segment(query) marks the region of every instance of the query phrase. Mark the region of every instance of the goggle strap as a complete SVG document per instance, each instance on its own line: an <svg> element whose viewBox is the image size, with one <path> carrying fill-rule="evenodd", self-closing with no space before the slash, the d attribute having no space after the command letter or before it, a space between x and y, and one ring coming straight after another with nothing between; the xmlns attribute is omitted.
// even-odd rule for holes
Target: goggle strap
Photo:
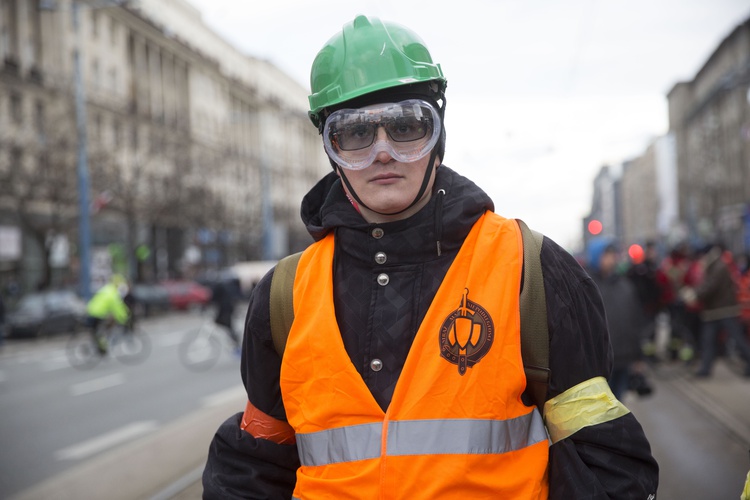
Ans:
<svg viewBox="0 0 750 500"><path fill-rule="evenodd" d="M412 202L405 208L399 211L391 213L384 213L373 209L366 205L359 197L348 180L342 167L334 163L336 169L338 169L340 176L347 187L349 192L356 202L360 205L375 213L388 216L397 215L409 209L417 203L421 198L426 190L430 178L434 169L434 164L437 154L436 148L433 148L430 154L428 166L427 166L420 189Z"/></svg>

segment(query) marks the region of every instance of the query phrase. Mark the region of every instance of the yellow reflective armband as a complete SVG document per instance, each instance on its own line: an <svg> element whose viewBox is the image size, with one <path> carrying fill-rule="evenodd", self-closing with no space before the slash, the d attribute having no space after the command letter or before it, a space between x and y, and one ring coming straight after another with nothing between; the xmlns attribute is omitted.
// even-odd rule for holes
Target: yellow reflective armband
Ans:
<svg viewBox="0 0 750 500"><path fill-rule="evenodd" d="M747 476L743 491L741 495L740 500L750 500L750 470L747 475Z"/></svg>
<svg viewBox="0 0 750 500"><path fill-rule="evenodd" d="M573 434L584 427L595 425L613 420L630 412L612 393L606 379L602 377L594 377L571 388L554 398L547 401L544 406L545 421L553 444Z"/></svg>

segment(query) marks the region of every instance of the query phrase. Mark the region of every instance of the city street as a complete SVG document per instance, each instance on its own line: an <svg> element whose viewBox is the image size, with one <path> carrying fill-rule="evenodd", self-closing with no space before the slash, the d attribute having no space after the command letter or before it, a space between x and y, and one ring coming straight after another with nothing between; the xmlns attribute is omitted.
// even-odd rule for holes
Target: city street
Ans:
<svg viewBox="0 0 750 500"><path fill-rule="evenodd" d="M201 323L201 318L197 313L170 314L142 322L143 329L151 338L152 348L150 356L141 365L129 366L109 357L88 371L70 367L65 350L66 336L36 341L9 341L0 355L0 433L3 437L3 445L0 449L0 499L9 497L111 450L155 433L169 424L200 409L233 402L239 412L245 405L239 374L239 360L229 347L222 352L216 366L203 373L188 371L179 361L177 348L186 333ZM207 451L207 441L200 446Z"/></svg>
<svg viewBox="0 0 750 500"><path fill-rule="evenodd" d="M695 500L712 499L738 499L750 466L750 379L742 378L720 360L715 368L713 377L706 380L693 378L684 366L676 364L657 367L650 378L655 388L654 395L640 399L631 392L624 402L641 422L651 443L653 453L660 466L660 477L658 498Z"/></svg>
<svg viewBox="0 0 750 500"><path fill-rule="evenodd" d="M88 371L71 368L65 354L65 337L39 341L10 341L0 355L0 429L4 446L0 448L0 497L44 498L48 491L61 491L61 486L74 493L54 495L58 498L82 498L80 493L98 482L104 491L123 491L118 498L137 498L128 488L135 481L152 484L151 499L200 499L199 473L208 443L218 423L243 407L244 396L239 375L239 362L229 349L223 351L217 365L202 374L189 371L179 362L176 349L187 331L201 323L197 312L165 315L142 323L154 343L152 353L142 365L128 366L110 358ZM693 380L681 364L661 364L650 375L656 391L651 397L639 398L630 392L624 402L643 424L661 468L659 499L691 499L738 498L750 464L750 380L741 378L720 361L711 380ZM181 449L187 435L194 442L187 453ZM169 456L170 446L178 450Z"/></svg>

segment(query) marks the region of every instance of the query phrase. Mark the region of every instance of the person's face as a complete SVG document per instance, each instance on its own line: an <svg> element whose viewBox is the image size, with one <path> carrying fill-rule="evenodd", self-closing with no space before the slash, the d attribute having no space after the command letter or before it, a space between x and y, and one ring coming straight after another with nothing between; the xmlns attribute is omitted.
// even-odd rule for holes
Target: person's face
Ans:
<svg viewBox="0 0 750 500"><path fill-rule="evenodd" d="M419 201L407 210L400 212L412 203L420 190L431 155L426 156L414 162L404 163L394 160L387 151L379 151L370 167L359 170L338 169L339 177L342 170L360 200L372 210L359 206L360 213L368 222L375 223L406 219L418 211L430 200L436 170L440 162L440 158L435 158L431 175L423 195ZM378 131L378 140L389 140L385 131L382 127ZM348 195L353 199L346 185L342 184Z"/></svg>
<svg viewBox="0 0 750 500"><path fill-rule="evenodd" d="M607 275L611 274L614 270L617 264L618 260L618 254L613 251L605 251L601 257L600 263L600 267L602 274Z"/></svg>

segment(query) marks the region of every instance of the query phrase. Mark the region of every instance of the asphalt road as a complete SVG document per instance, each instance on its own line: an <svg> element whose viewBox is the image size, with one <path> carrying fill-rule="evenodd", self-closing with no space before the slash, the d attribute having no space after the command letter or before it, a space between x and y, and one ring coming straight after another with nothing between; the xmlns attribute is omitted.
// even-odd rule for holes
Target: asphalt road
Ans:
<svg viewBox="0 0 750 500"><path fill-rule="evenodd" d="M222 353L217 365L202 374L189 371L178 361L177 348L187 332L200 323L201 319L195 312L162 316L142 323L152 342L152 353L141 365L129 366L109 357L89 371L72 368L65 354L66 337L30 342L9 341L0 355L0 433L3 444L0 448L0 498L8 498L145 437L155 435L171 425L197 412L222 405L242 411L243 392L239 375L239 361L228 346Z"/></svg>
<svg viewBox="0 0 750 500"><path fill-rule="evenodd" d="M652 452L660 466L658 499L710 500L717 499L739 499L750 465L750 419L744 408L750 408L750 382L731 372L720 362L716 367L713 379L709 381L697 381L690 376L690 371L677 365L660 367L650 378L655 386L654 395L641 399L629 392L624 402L641 423L652 446ZM735 390L734 394L723 394L722 387Z"/></svg>

